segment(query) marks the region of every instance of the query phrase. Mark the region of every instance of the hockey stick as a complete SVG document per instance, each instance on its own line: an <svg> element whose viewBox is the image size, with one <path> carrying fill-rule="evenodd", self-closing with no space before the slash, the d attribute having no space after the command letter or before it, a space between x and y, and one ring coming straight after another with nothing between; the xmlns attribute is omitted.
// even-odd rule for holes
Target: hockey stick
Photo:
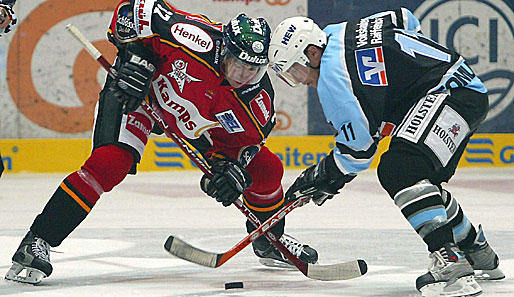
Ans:
<svg viewBox="0 0 514 297"><path fill-rule="evenodd" d="M169 137L175 142L204 173L212 177L212 173L210 172L210 168L206 165L204 161L198 157L190 147L174 132L170 128L163 119L162 112L156 108L152 108L146 101L142 101L142 106L144 110L160 127L165 133ZM99 62L112 78L117 77L117 72L93 44L81 33L77 27L72 24L68 24L66 28L71 35L76 38L94 59Z"/></svg>
<svg viewBox="0 0 514 297"><path fill-rule="evenodd" d="M366 263L362 260L356 260L344 263L329 265L315 265L303 262L289 251L271 232L267 231L277 223L292 210L303 205L309 201L309 197L296 197L281 209L277 213L262 224L256 216L252 214L248 208L242 203L241 199L237 199L234 204L257 228L226 253L220 254L206 252L194 247L179 239L172 236L169 237L165 244L165 248L172 254L183 259L202 265L215 268L220 266L260 236L264 234L280 252L300 270L305 275L310 278L321 280L333 280L354 278L362 275L367 272L367 268ZM156 104L153 109L147 102L143 101L142 106L146 113L160 126L167 136L177 143L187 156L208 176L212 178L212 173L210 169L201 158L197 156L191 148L175 133L171 129L163 119L162 112ZM112 77L116 77L116 71L106 59L101 54L74 25L68 24L66 28L83 46L93 58L99 62L107 71Z"/></svg>
<svg viewBox="0 0 514 297"><path fill-rule="evenodd" d="M262 224L255 230L249 234L230 249L228 251L221 253L208 252L195 247L171 235L169 237L165 244L165 248L172 254L183 259L208 267L215 268L219 267L263 234L266 235L271 236L276 239L276 236L267 232L286 215L294 209L302 206L309 202L310 198L305 196L304 196L290 202ZM251 221L260 221L249 210L242 202L241 199L237 199L234 203L239 209L243 208L247 217L254 217Z"/></svg>
<svg viewBox="0 0 514 297"><path fill-rule="evenodd" d="M220 253L211 252L200 249L180 239L170 235L165 244L165 248L172 254L178 257L197 264L212 268L216 268L220 266L263 234L280 250L280 245L286 250L282 253L308 278L325 281L340 280L345 280L363 276L367 271L367 265L365 261L360 259L351 261L328 265L306 263L300 260L289 251L272 233L267 231L283 218L286 215L294 209L304 205L310 200L310 197L302 196L290 202L262 224L258 228L248 235L226 252ZM234 203L241 211L241 207L249 210L242 204L240 198ZM291 261L293 258L295 262Z"/></svg>

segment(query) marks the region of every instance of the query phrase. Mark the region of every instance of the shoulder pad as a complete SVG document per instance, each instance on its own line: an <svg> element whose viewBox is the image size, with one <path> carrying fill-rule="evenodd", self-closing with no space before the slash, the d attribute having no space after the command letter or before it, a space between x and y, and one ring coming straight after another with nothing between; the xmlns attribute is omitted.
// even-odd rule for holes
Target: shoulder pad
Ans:
<svg viewBox="0 0 514 297"><path fill-rule="evenodd" d="M244 88L236 89L236 92L248 109L263 133L267 137L276 123L276 119L274 103L274 92L268 75L266 74L258 84Z"/></svg>
<svg viewBox="0 0 514 297"><path fill-rule="evenodd" d="M416 32L420 32L421 30L421 26L419 21L412 13L409 9L403 7L400 9L396 10L399 19L401 17L403 28L410 31Z"/></svg>
<svg viewBox="0 0 514 297"><path fill-rule="evenodd" d="M134 21L135 29L139 37L145 37L153 34L152 29L152 11L156 0L133 0L134 17Z"/></svg>
<svg viewBox="0 0 514 297"><path fill-rule="evenodd" d="M134 18L133 12L131 4L127 2L120 5L115 13L115 22L114 26L113 31L114 36L119 42L124 43L136 40L138 38L137 33L135 29Z"/></svg>

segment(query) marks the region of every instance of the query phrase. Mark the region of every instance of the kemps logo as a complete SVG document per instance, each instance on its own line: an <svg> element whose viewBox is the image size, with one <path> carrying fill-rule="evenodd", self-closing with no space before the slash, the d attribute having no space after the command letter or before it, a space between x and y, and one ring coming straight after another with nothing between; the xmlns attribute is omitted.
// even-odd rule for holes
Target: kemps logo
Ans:
<svg viewBox="0 0 514 297"><path fill-rule="evenodd" d="M152 82L154 93L160 106L174 117L177 126L184 136L191 139L198 139L207 130L218 126L219 124L216 122L211 121L203 117L195 105L191 102L179 96L174 90L170 81L166 76L161 75Z"/></svg>
<svg viewBox="0 0 514 297"><path fill-rule="evenodd" d="M258 121L263 128L268 122L271 116L271 99L269 95L266 91L262 90L257 96L250 101L250 105L252 113Z"/></svg>
<svg viewBox="0 0 514 297"><path fill-rule="evenodd" d="M176 40L190 49L197 52L204 53L210 51L214 46L212 37L207 34L204 30L197 26L191 24L185 23L175 23L171 28L171 34Z"/></svg>
<svg viewBox="0 0 514 297"><path fill-rule="evenodd" d="M493 132L514 132L514 119L511 115L514 110L514 10L500 0L462 1L456 1L426 0L418 7L414 13L420 21L423 33L438 42L449 48L454 49L465 58L474 71L484 83L489 92L490 109L486 121L481 128L489 129ZM495 119L495 125L488 125L488 121ZM500 122L503 127L501 131L497 130Z"/></svg>

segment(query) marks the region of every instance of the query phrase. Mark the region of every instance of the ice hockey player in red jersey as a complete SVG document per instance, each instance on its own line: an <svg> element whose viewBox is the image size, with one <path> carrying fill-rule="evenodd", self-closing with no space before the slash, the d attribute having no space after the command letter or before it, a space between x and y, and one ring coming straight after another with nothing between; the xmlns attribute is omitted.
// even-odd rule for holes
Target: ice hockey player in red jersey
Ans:
<svg viewBox="0 0 514 297"><path fill-rule="evenodd" d="M139 105L144 99L163 112L166 123L178 134L194 146L211 164L214 175L212 180L204 176L200 183L202 190L227 207L242 195L245 203L262 222L285 204L281 182L283 171L282 162L263 144L275 124L274 103L274 92L266 71L268 63L267 52L270 39L270 28L263 18L251 18L242 13L225 25L213 22L203 15L191 14L176 9L164 0L120 1L115 11L108 33L109 40L119 49L115 65L118 75L115 79L108 78L96 108L93 141L93 151L82 167L65 178L35 220L12 258L13 264L6 275L6 279L29 283L37 283L52 273L49 248L59 245L86 217L104 192L109 192L124 179L127 174L135 172L150 134L159 130ZM311 263L317 262L317 254L315 250L284 234L283 221L272 230L288 248L302 260ZM265 262L278 261L286 262L278 250L263 237L253 244L254 252ZM248 232L255 228L247 222Z"/></svg>

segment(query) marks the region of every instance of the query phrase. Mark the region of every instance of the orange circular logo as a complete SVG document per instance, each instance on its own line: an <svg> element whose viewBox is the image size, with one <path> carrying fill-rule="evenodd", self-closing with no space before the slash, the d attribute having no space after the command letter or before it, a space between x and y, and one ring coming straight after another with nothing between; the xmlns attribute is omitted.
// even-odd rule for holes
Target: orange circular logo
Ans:
<svg viewBox="0 0 514 297"><path fill-rule="evenodd" d="M272 6L275 5L286 5L290 3L290 0L266 0L267 4L272 5Z"/></svg>
<svg viewBox="0 0 514 297"><path fill-rule="evenodd" d="M276 111L276 125L274 129L279 130L287 130L291 127L292 123L291 117L285 112L281 111Z"/></svg>
<svg viewBox="0 0 514 297"><path fill-rule="evenodd" d="M31 70L32 60L44 60L45 56L35 56L34 53L39 41L55 25L69 18L86 13L106 11L113 12L118 0L89 0L85 6L83 1L75 0L51 0L44 2L32 11L19 25L10 45L7 64L7 73L9 90L13 101L17 106L20 112L37 125L53 131L64 133L77 133L92 130L94 108L101 88L97 80L97 74L100 67L83 49L73 62L72 69L67 75L72 78L76 93L82 103L81 107L66 107L57 105L46 100L37 91L34 82L34 78L45 73L51 72L54 65L48 64L46 69ZM107 57L112 61L116 51L115 47L106 40L101 40L93 43ZM74 90L59 90L58 93L71 94ZM55 39L54 47L59 48L59 39ZM45 53L52 54L50 49ZM105 24L106 29L109 24ZM51 84L48 88L53 88Z"/></svg>

